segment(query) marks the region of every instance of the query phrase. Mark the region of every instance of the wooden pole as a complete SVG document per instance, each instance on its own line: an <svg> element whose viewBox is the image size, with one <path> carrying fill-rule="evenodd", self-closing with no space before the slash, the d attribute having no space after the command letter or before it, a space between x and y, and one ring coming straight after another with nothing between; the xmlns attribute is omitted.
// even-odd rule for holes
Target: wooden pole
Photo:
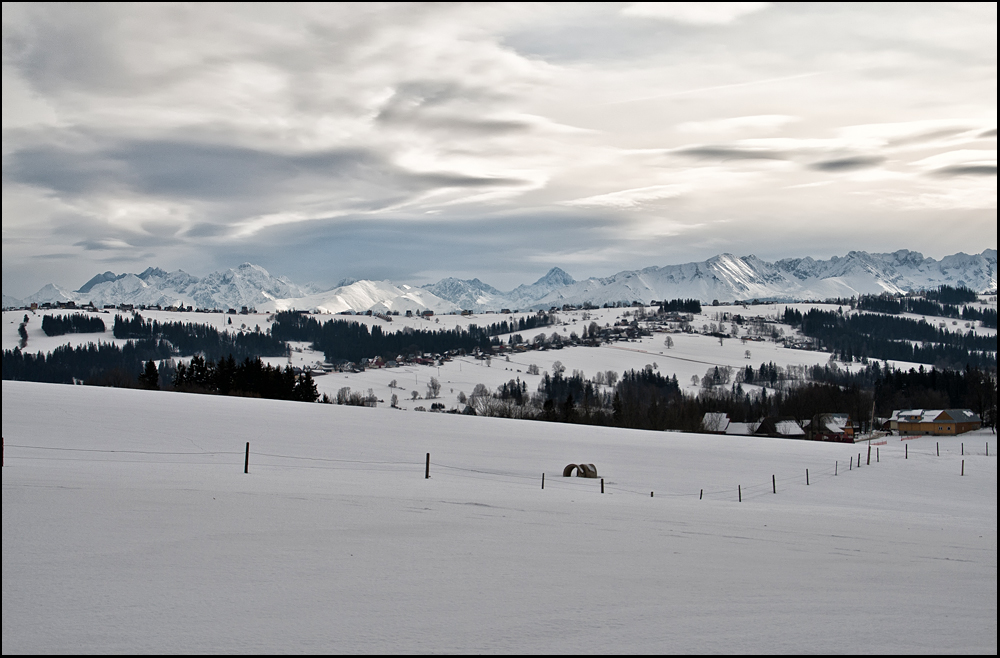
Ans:
<svg viewBox="0 0 1000 658"><path fill-rule="evenodd" d="M857 463L858 461L859 469L860 467L860 461L861 453L859 453Z"/></svg>
<svg viewBox="0 0 1000 658"><path fill-rule="evenodd" d="M877 446L876 451L876 460L878 464L879 462L879 450L880 450Z"/></svg>
<svg viewBox="0 0 1000 658"><path fill-rule="evenodd" d="M652 499L653 496L654 498L654 493L652 490L650 495Z"/></svg>
<svg viewBox="0 0 1000 658"><path fill-rule="evenodd" d="M425 479L429 479L430 456L430 455L429 451L426 455L425 475Z"/></svg>
<svg viewBox="0 0 1000 658"><path fill-rule="evenodd" d="M904 459L908 459L908 444L904 444L904 450L905 456L904 454Z"/></svg>
<svg viewBox="0 0 1000 658"><path fill-rule="evenodd" d="M940 456L939 442L936 442L936 456Z"/></svg>
<svg viewBox="0 0 1000 658"><path fill-rule="evenodd" d="M702 500L703 498L703 489L701 489L700 492L699 496L699 500Z"/></svg>
<svg viewBox="0 0 1000 658"><path fill-rule="evenodd" d="M601 493L603 494L605 493L604 480L605 479L601 478Z"/></svg>
<svg viewBox="0 0 1000 658"><path fill-rule="evenodd" d="M809 484L809 472L807 468L806 470L806 481L807 487Z"/></svg>
<svg viewBox="0 0 1000 658"><path fill-rule="evenodd" d="M776 484L775 475L772 475L772 485L773 493L776 494Z"/></svg>
<svg viewBox="0 0 1000 658"><path fill-rule="evenodd" d="M249 457L249 446L250 446L249 442L246 442L245 462L245 466L244 473L248 475Z"/></svg>
<svg viewBox="0 0 1000 658"><path fill-rule="evenodd" d="M839 461L835 461L835 477L838 473L838 471Z"/></svg>
<svg viewBox="0 0 1000 658"><path fill-rule="evenodd" d="M962 442L961 445L961 455L964 456L964 442Z"/></svg>
<svg viewBox="0 0 1000 658"><path fill-rule="evenodd" d="M867 449L867 458L866 465L870 465L870 458L871 448L870 443Z"/></svg>
<svg viewBox="0 0 1000 658"><path fill-rule="evenodd" d="M545 479L545 475L543 471L541 479L541 489L544 490Z"/></svg>
<svg viewBox="0 0 1000 658"><path fill-rule="evenodd" d="M964 476L964 458L962 461L961 471L961 475Z"/></svg>
<svg viewBox="0 0 1000 658"><path fill-rule="evenodd" d="M852 471L853 469L853 455L850 459L849 466L849 471Z"/></svg>
<svg viewBox="0 0 1000 658"><path fill-rule="evenodd" d="M741 485L738 485L738 498L739 502L742 502L741 487Z"/></svg>

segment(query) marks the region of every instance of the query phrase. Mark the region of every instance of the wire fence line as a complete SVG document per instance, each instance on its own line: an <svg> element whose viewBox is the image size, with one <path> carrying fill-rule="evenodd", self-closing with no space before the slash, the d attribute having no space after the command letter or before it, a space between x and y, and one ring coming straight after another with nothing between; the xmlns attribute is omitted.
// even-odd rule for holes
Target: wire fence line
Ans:
<svg viewBox="0 0 1000 658"><path fill-rule="evenodd" d="M534 487L538 486L541 474L482 468L471 468L434 461L372 460L314 457L247 450L243 451L208 450L192 451L170 451L57 447L20 444L5 444L5 446L22 450L41 451L41 455L18 455L18 459L37 461L68 461L219 466L219 461L166 460L90 458L99 456L212 457L252 456L285 461L281 463L254 462L254 467L332 470L387 471L400 472L429 464L440 474L458 478L488 480ZM773 476L771 481L743 484L738 482L722 489L717 484L710 489L700 489L696 492L663 489L658 492L659 497L676 498L694 498L714 500L753 499L775 493L779 483L784 490L793 486L806 486L822 479L845 476L862 466L861 459L866 458L867 449L859 451L857 458L851 455L846 465L835 459L835 466L805 469L802 474ZM596 489L596 478L561 477L560 473L544 484L557 489L583 491ZM653 491L637 488L635 483L623 483L602 479L604 491L648 497ZM906 450L904 458L940 458L937 445L933 450ZM990 446L986 440L984 452L962 449L962 457L991 455ZM898 450L889 449L887 457L900 461ZM959 457L950 444L946 457ZM56 456L52 454L80 453L80 457ZM876 464L865 463L866 469Z"/></svg>

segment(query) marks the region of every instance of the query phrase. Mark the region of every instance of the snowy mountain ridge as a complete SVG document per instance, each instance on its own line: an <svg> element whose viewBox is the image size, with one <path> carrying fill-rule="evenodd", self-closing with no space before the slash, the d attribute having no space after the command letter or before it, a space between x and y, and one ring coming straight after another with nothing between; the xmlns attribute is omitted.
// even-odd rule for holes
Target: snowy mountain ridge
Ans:
<svg viewBox="0 0 1000 658"><path fill-rule="evenodd" d="M430 310L441 314L460 310L485 311L542 309L565 304L581 305L686 298L709 301L825 299L886 292L901 293L946 285L965 286L981 292L997 290L997 249L987 249L979 254L958 253L936 260L906 249L890 253L849 252L846 256L822 260L805 257L767 262L753 255L720 254L704 261L623 271L607 277L592 277L578 282L557 266L535 282L504 293L477 278L466 280L451 277L420 287L383 281L345 279L333 290L317 292L314 286L304 287L272 275L260 266L248 263L199 278L180 270L173 272L151 267L139 274L99 273L74 292L50 283L23 301L4 296L4 307L73 301L77 303L153 305L228 309L246 306L269 311L291 309L337 312L398 312Z"/></svg>

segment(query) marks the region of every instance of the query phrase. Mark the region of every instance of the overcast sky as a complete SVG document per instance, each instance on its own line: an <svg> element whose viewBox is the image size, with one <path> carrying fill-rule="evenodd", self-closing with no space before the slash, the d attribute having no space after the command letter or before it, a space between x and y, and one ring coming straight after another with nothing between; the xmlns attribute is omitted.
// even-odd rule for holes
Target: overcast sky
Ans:
<svg viewBox="0 0 1000 658"><path fill-rule="evenodd" d="M916 250L933 257L996 248L997 5L694 3L511 5L65 5L4 3L3 17L3 292L22 298L50 281L75 289L98 271L137 272L151 265L202 275L249 260L299 283L335 284L346 276L422 284L447 276L478 277L503 290L531 281L558 265L578 279L642 267L700 260L724 252L766 258L845 255L849 250Z"/></svg>

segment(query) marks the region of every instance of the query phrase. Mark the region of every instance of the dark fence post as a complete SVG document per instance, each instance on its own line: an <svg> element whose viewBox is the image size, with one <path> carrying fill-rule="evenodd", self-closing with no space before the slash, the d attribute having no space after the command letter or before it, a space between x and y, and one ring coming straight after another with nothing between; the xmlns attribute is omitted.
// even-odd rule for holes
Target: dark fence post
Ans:
<svg viewBox="0 0 1000 658"><path fill-rule="evenodd" d="M773 493L776 494L776 484L775 475L772 475L772 483Z"/></svg>
<svg viewBox="0 0 1000 658"><path fill-rule="evenodd" d="M738 498L739 502L742 502L741 487L741 485L738 485Z"/></svg>
<svg viewBox="0 0 1000 658"><path fill-rule="evenodd" d="M603 494L605 493L604 480L605 479L601 478L601 493Z"/></svg>
<svg viewBox="0 0 1000 658"><path fill-rule="evenodd" d="M425 474L425 479L429 479L430 456L430 455L429 451L426 455Z"/></svg>
<svg viewBox="0 0 1000 658"><path fill-rule="evenodd" d="M244 473L248 475L249 457L249 449L250 443L246 442L245 462L245 466Z"/></svg>
<svg viewBox="0 0 1000 658"><path fill-rule="evenodd" d="M809 484L809 473L808 469L804 469L806 470L806 481L807 487Z"/></svg>

